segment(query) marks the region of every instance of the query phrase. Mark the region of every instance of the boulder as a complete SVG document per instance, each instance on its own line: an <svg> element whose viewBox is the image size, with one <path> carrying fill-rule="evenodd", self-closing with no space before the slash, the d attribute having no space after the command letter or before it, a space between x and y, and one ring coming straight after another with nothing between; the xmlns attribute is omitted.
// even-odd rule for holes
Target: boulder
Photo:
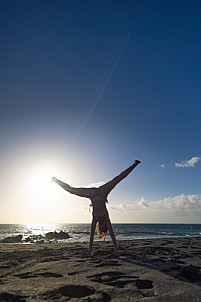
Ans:
<svg viewBox="0 0 201 302"><path fill-rule="evenodd" d="M68 233L66 232L60 231L59 233L57 232L50 232L46 233L46 238L50 240L53 239L61 239L59 240L65 239L69 239L70 237Z"/></svg>
<svg viewBox="0 0 201 302"><path fill-rule="evenodd" d="M45 240L40 240L35 242L37 243L35 244L44 244L45 242Z"/></svg>
<svg viewBox="0 0 201 302"><path fill-rule="evenodd" d="M8 237L4 238L1 242L2 243L22 243L22 241L23 235L16 235L18 236Z"/></svg>
<svg viewBox="0 0 201 302"><path fill-rule="evenodd" d="M23 241L26 243L37 243L38 241L45 242L46 238L47 237L45 237L40 234L38 235L32 235L28 237Z"/></svg>

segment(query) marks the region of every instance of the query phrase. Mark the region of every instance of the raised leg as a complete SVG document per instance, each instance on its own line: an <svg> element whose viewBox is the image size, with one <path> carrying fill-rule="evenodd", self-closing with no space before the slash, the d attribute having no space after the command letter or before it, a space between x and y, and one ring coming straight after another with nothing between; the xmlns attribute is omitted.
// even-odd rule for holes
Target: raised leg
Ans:
<svg viewBox="0 0 201 302"><path fill-rule="evenodd" d="M72 187L69 185L54 177L51 179L53 180L51 181L56 183L65 190L72 194L74 194L81 197L91 198L91 197L93 194L93 189L91 188L76 188Z"/></svg>
<svg viewBox="0 0 201 302"><path fill-rule="evenodd" d="M105 184L99 188L103 194L107 196L116 185L130 174L133 169L141 162L136 160L135 160L133 164L128 168L121 173L113 179Z"/></svg>

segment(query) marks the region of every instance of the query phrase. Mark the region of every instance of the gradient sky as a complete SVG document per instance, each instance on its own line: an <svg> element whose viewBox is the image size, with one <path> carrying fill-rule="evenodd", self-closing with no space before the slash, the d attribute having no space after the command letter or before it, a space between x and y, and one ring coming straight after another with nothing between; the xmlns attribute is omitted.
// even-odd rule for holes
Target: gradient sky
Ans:
<svg viewBox="0 0 201 302"><path fill-rule="evenodd" d="M201 2L196 0L145 1L65 0L56 1L48 0L22 1L0 0L1 77L0 98L0 223L24 223L91 222L91 214L88 209L89 200L73 196L61 189L57 185L48 183L51 176L55 176L73 186L87 186L108 181L130 165L136 158L143 162L110 194L108 208L113 222L201 223L201 123L200 119L201 113L201 24L200 20Z"/></svg>

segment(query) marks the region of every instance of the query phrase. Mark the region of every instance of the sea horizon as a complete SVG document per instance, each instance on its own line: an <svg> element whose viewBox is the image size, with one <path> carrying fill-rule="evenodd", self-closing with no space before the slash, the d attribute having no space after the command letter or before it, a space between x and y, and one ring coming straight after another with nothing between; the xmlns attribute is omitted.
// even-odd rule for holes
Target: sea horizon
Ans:
<svg viewBox="0 0 201 302"><path fill-rule="evenodd" d="M37 223L0 223L0 225L44 225L61 224L91 224L91 222L59 222L47 223L43 222L39 223L35 222ZM182 223L177 222L171 223L173 222L154 222L156 223L148 222L126 222L128 223L122 222L115 222L111 224L113 225L118 224L152 224L154 225L159 224L164 225L162 224L173 225L171 224L177 225L175 224L184 225L201 225L201 223L186 223L182 222Z"/></svg>
<svg viewBox="0 0 201 302"><path fill-rule="evenodd" d="M113 227L115 235L118 240L150 239L178 237L190 237L201 236L201 224L197 224L177 223L174 224L170 223L113 223ZM39 241L39 237L45 237L47 233L52 232L65 232L69 234L70 238L63 240L57 240L57 242L88 242L90 237L90 223L59 223L47 224L43 223L41 224L0 224L0 241L5 238L9 237L13 237L19 235L23 235L23 241L26 241L27 238L34 238L35 242ZM107 234L106 241L111 240L109 234ZM95 241L99 240L95 234Z"/></svg>

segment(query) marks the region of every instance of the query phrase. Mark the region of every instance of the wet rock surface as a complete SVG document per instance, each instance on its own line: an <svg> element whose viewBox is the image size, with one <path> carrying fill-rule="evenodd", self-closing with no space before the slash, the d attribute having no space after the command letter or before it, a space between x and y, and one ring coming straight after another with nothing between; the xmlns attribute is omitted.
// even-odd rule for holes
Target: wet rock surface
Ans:
<svg viewBox="0 0 201 302"><path fill-rule="evenodd" d="M46 233L46 238L49 239L59 239L57 240L61 239L59 240L65 239L69 239L70 237L68 233L66 232L61 231L59 232L50 232Z"/></svg>
<svg viewBox="0 0 201 302"><path fill-rule="evenodd" d="M67 232L61 231L59 232L49 232L44 235L44 236L40 234L38 235L34 235L27 237L23 238L25 237L21 234L14 236L7 237L1 240L0 243L30 243L34 244L34 243L38 244L49 243L53 241L60 240L65 240L71 238L69 234Z"/></svg>
<svg viewBox="0 0 201 302"><path fill-rule="evenodd" d="M1 243L22 243L23 235L16 235L18 236L7 237L1 240Z"/></svg>

